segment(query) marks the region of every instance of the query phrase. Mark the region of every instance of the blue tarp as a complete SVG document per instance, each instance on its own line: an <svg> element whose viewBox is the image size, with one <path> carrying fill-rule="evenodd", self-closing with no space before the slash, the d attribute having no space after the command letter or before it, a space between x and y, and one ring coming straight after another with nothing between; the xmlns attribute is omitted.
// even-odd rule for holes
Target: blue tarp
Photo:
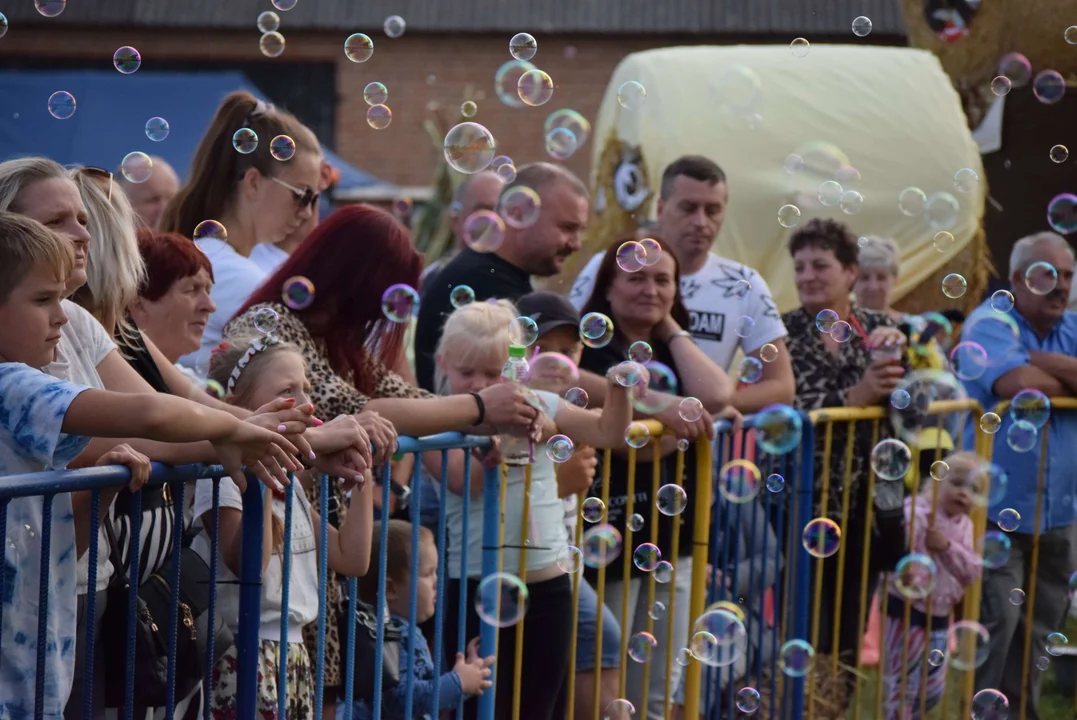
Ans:
<svg viewBox="0 0 1077 720"><path fill-rule="evenodd" d="M221 100L231 91L244 90L270 102L241 72L139 72L126 76L114 71L0 71L0 161L27 155L45 155L63 164L80 164L115 169L128 152L139 151L163 157L174 167L182 180L186 178L195 149ZM348 164L323 147L326 158L340 171L338 190L390 185ZM57 120L48 113L49 95L63 89L76 97L76 114L65 120ZM145 123L152 117L164 117L171 127L167 139L153 143L145 134Z"/></svg>

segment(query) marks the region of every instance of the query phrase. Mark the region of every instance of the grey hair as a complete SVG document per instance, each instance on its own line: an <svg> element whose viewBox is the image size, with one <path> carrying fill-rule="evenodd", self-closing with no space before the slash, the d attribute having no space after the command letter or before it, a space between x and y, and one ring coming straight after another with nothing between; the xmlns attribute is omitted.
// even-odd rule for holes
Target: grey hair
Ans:
<svg viewBox="0 0 1077 720"><path fill-rule="evenodd" d="M163 171L171 172L178 180L178 175L172 165L163 158L155 155L150 157L151 164L153 172L156 173ZM114 170L114 180L125 188L130 188L135 184L128 180L119 167Z"/></svg>
<svg viewBox="0 0 1077 720"><path fill-rule="evenodd" d="M127 319L128 309L138 296L140 288L146 277L145 265L138 246L135 214L123 188L117 186L111 187L111 202L107 192L101 188L99 179L74 168L69 175L77 186L88 215L87 229L94 243L87 262L87 283L74 294L72 300L86 309L107 327L114 323L118 332L126 336L135 331Z"/></svg>
<svg viewBox="0 0 1077 720"><path fill-rule="evenodd" d="M867 236L865 245L859 248L858 258L861 269L869 269L874 270L879 269L886 270L896 277L900 268L900 255L896 244L892 239L875 236Z"/></svg>
<svg viewBox="0 0 1077 720"><path fill-rule="evenodd" d="M464 201L470 188L478 177L487 175L492 176L500 180L500 178L493 170L484 170L484 171L466 176L456 189L453 196L451 208L457 213L461 211L464 205Z"/></svg>
<svg viewBox="0 0 1077 720"><path fill-rule="evenodd" d="M515 179L502 190L502 196L509 190L516 187L527 187L540 194L545 188L558 182L562 182L568 185L576 194L585 197L589 195L587 187L579 177L569 170L561 166L545 162L535 162L523 166L519 168Z"/></svg>
<svg viewBox="0 0 1077 720"><path fill-rule="evenodd" d="M67 172L63 166L46 157L26 157L6 161L0 164L0 211L21 212L14 202L23 189L37 182L58 178L68 178Z"/></svg>
<svg viewBox="0 0 1077 720"><path fill-rule="evenodd" d="M1010 254L1009 267L1009 274L1011 278L1015 273L1025 270L1030 264L1036 247L1042 243L1049 244L1059 248L1063 248L1069 252L1071 259L1075 257L1074 249L1061 235L1048 231L1043 231L1019 239L1014 245Z"/></svg>

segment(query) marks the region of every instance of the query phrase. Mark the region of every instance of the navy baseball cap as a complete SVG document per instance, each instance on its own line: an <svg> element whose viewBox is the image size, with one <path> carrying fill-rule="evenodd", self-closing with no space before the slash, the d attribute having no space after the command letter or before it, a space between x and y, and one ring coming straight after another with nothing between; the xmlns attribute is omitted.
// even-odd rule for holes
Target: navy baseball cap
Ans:
<svg viewBox="0 0 1077 720"><path fill-rule="evenodd" d="M557 327L566 326L578 327L581 320L579 312L564 296L553 292L545 291L535 291L522 296L516 303L516 307L520 315L529 317L537 323L539 336L544 335Z"/></svg>

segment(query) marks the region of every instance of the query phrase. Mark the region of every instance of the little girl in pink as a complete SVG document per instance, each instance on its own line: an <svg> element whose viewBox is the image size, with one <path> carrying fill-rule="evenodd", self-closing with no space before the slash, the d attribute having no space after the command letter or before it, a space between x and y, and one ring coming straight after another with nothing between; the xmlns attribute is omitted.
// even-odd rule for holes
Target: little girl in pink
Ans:
<svg viewBox="0 0 1077 720"><path fill-rule="evenodd" d="M906 528L912 538L910 552L927 557L913 558L891 575L884 614L885 641L886 718L919 718L941 700L945 687L945 661L928 662L924 704L921 709L920 688L924 664L932 653L941 659L946 656L951 610L962 600L965 590L980 574L981 563L973 545L973 524L968 515L973 506L973 496L984 496L986 477L983 460L970 453L961 452L945 458L949 469L941 480L923 479L921 493L905 499ZM905 626L906 599L910 599L909 625ZM938 492L936 511L932 519L933 493ZM927 597L932 599L928 616ZM934 574L928 569L933 561Z"/></svg>

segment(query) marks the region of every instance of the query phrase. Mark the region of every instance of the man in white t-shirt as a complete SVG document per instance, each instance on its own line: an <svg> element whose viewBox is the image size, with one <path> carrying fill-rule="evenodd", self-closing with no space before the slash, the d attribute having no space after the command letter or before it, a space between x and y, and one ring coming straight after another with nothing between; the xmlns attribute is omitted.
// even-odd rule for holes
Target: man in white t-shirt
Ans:
<svg viewBox="0 0 1077 720"><path fill-rule="evenodd" d="M697 344L715 363L736 377L740 374L731 365L738 349L761 363L762 375L753 383L741 378L733 400L734 406L743 413L754 412L767 405L778 403L793 405L795 384L791 363L783 341L787 333L766 282L760 274L753 269L710 252L724 221L728 196L725 174L715 162L701 156L684 156L671 163L663 173L657 209L658 219L655 235L663 239L675 252L680 266L680 291L691 318L690 333ZM582 270L569 297L577 308L582 308L590 296L603 253L598 253Z"/></svg>

